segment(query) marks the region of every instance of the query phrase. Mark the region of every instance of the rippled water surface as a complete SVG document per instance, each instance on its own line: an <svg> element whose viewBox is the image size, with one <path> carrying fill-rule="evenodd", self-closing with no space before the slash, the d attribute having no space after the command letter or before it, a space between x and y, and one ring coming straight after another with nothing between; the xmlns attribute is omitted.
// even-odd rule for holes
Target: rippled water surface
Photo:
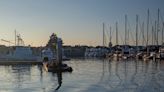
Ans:
<svg viewBox="0 0 164 92"><path fill-rule="evenodd" d="M73 68L74 71L71 73L62 73L61 78L55 73L46 72L42 67L43 66L33 65L35 66L27 65L13 65L7 66L1 65L0 68L0 92L57 92L110 92L164 92L164 61L134 61L136 60L120 61L101 60L95 59L73 59L73 60L65 62L66 63ZM56 89L61 81L62 81L61 87L57 90Z"/></svg>

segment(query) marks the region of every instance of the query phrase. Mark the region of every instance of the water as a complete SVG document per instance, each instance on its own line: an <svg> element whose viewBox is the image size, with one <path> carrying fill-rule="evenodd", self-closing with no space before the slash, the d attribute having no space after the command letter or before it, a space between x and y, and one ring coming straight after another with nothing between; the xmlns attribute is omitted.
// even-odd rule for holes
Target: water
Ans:
<svg viewBox="0 0 164 92"><path fill-rule="evenodd" d="M44 71L41 66L33 65L35 66L27 65L20 65L4 66L0 66L0 92L57 92L110 92L164 92L164 61L159 61L155 62L151 61L136 61L132 60L126 61L113 61L107 60L89 59L83 60L85 59L75 59L64 63L66 63L71 66L75 70L71 73L62 73L61 77L62 77L60 82L59 78L60 79L57 74ZM57 91L56 89L61 81L63 82Z"/></svg>

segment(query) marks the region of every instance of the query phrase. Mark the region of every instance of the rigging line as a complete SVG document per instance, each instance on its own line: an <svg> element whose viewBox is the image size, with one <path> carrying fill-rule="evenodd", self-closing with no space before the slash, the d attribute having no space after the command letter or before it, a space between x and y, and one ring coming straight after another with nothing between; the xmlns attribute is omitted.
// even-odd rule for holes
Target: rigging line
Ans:
<svg viewBox="0 0 164 92"><path fill-rule="evenodd" d="M107 46L107 38L105 34L105 46Z"/></svg>
<svg viewBox="0 0 164 92"><path fill-rule="evenodd" d="M111 31L111 41L112 39L112 35L114 35L114 30L115 32L114 27ZM112 27L111 26L111 28L112 28Z"/></svg>
<svg viewBox="0 0 164 92"><path fill-rule="evenodd" d="M109 38L110 42L112 42L112 34L111 36L112 27L110 25L110 40Z"/></svg>
<svg viewBox="0 0 164 92"><path fill-rule="evenodd" d="M109 29L108 25L106 26L105 27L106 31L105 29L105 36L106 46L108 46L108 43L110 38L109 33Z"/></svg>
<svg viewBox="0 0 164 92"><path fill-rule="evenodd" d="M119 34L121 39L122 44L125 44L125 40L124 42L122 35Z"/></svg>
<svg viewBox="0 0 164 92"><path fill-rule="evenodd" d="M152 17L150 13L150 10L149 13L149 24L150 26L154 25L154 23L152 19Z"/></svg>
<svg viewBox="0 0 164 92"><path fill-rule="evenodd" d="M107 46L108 45L108 41L110 38L109 33L109 29L107 24L104 28L104 37L105 45Z"/></svg>
<svg viewBox="0 0 164 92"><path fill-rule="evenodd" d="M128 30L127 41L128 46L129 44L129 28Z"/></svg>
<svg viewBox="0 0 164 92"><path fill-rule="evenodd" d="M139 42L142 40L145 42L146 42L146 40L144 36L145 36L144 31L144 21L142 25L139 17L139 21L140 33L139 38L143 38L143 39L139 39Z"/></svg>
<svg viewBox="0 0 164 92"><path fill-rule="evenodd" d="M107 41L112 43L112 27L108 25L108 30L109 28L108 33L108 38L109 36L108 40L110 41Z"/></svg>
<svg viewBox="0 0 164 92"><path fill-rule="evenodd" d="M134 44L135 41L134 38L131 28L129 21L127 21L127 23L129 27L128 29L129 29L130 34L129 39L130 37L131 36L133 44ZM130 40L129 42L131 42Z"/></svg>
<svg viewBox="0 0 164 92"><path fill-rule="evenodd" d="M141 39L140 38L142 38L142 33L143 29L142 28L142 24L140 22L140 18L138 18L138 21L140 30L138 30L139 34L139 39L138 38L139 42L139 44Z"/></svg>
<svg viewBox="0 0 164 92"><path fill-rule="evenodd" d="M163 17L161 12L160 10L160 15L162 23L162 29L161 33L162 37L161 36L162 40L161 43L162 41L161 45L162 44L164 43L163 39L164 40L163 36L164 34L163 35L164 29L164 22Z"/></svg>
<svg viewBox="0 0 164 92"><path fill-rule="evenodd" d="M107 38L110 38L106 36L108 36L107 33L106 29L107 30L105 23L104 25L104 33L103 34L104 38L103 36L104 42L103 42L105 47L106 45L107 47Z"/></svg>
<svg viewBox="0 0 164 92"><path fill-rule="evenodd" d="M163 18L161 11L160 10L160 15L162 23L164 23Z"/></svg>
<svg viewBox="0 0 164 92"><path fill-rule="evenodd" d="M143 38L143 43L146 43L145 33L144 29L145 31L144 26L144 21L142 27L143 27L142 31L143 29L143 36L142 34Z"/></svg>
<svg viewBox="0 0 164 92"><path fill-rule="evenodd" d="M107 26L109 25L105 26L108 27L106 28L104 28L108 30L106 30L105 31L107 35L108 40L110 39L109 29L108 29L107 28L110 28ZM108 43L110 41L106 42Z"/></svg>
<svg viewBox="0 0 164 92"><path fill-rule="evenodd" d="M149 43L149 36L148 38L149 30L149 23L150 25L149 21L150 17L149 18L150 14L149 10L148 8L147 15L147 27L146 32L147 30L146 35L146 47Z"/></svg>
<svg viewBox="0 0 164 92"><path fill-rule="evenodd" d="M122 45L126 42L124 41L122 35L120 33L119 35L121 39ZM118 40L119 42L119 39Z"/></svg>

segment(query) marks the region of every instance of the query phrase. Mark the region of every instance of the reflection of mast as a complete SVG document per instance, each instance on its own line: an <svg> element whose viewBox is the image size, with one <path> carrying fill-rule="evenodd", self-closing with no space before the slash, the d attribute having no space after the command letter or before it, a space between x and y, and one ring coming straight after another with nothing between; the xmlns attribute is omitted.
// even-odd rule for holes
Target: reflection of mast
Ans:
<svg viewBox="0 0 164 92"><path fill-rule="evenodd" d="M157 81L157 77L155 76L159 73L158 68L159 67L158 62L155 62L155 65L153 61L152 66L152 70L151 74L152 74L150 82L151 80L152 84L151 82L152 85L150 86L154 88L152 89L155 89L156 92L160 92L160 86L161 86Z"/></svg>
<svg viewBox="0 0 164 92"><path fill-rule="evenodd" d="M127 78L127 62L125 60L125 81Z"/></svg>
<svg viewBox="0 0 164 92"><path fill-rule="evenodd" d="M120 86L122 81L118 73L118 71L119 65L118 67L119 63L120 62L116 62L115 70L116 74L116 75L120 81L118 85L117 86L118 88L119 84Z"/></svg>
<svg viewBox="0 0 164 92"><path fill-rule="evenodd" d="M112 62L110 58L108 63L108 67L109 75L108 80L109 82L111 77L112 71L111 73L112 67L111 62L112 64ZM111 83L109 83L109 85L112 89Z"/></svg>
<svg viewBox="0 0 164 92"><path fill-rule="evenodd" d="M104 77L105 73L105 64L106 66L105 61L103 58L103 62L102 71L102 75L100 80L102 81Z"/></svg>
<svg viewBox="0 0 164 92"><path fill-rule="evenodd" d="M135 82L135 78L138 72L138 62L139 61L135 60L135 71L133 75L132 74L131 82L133 82L135 86L139 87L139 85Z"/></svg>
<svg viewBox="0 0 164 92"><path fill-rule="evenodd" d="M111 76L111 64L112 62L110 58L108 64L109 76Z"/></svg>

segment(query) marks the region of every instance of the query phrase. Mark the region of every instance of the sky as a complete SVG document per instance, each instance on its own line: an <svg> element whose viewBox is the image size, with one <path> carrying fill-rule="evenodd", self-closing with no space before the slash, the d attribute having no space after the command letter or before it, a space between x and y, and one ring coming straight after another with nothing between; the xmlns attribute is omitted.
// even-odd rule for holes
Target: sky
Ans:
<svg viewBox="0 0 164 92"><path fill-rule="evenodd" d="M112 26L112 41L115 45L115 26L116 20L118 23L119 39L119 43L122 44L124 36L124 27L125 15L127 13L129 26L128 29L131 30L131 39L135 39L134 35L136 15L137 13L139 16L139 20L141 24L144 22L146 27L147 11L149 7L150 13L151 22L152 26L157 17L157 10L159 7L161 16L160 21L162 24L164 13L164 0L0 0L0 39L8 40L14 42L14 29L20 34L24 41L26 45L37 46L45 46L45 45L49 39L49 37L52 33L56 33L58 37L60 37L63 39L64 45L86 45L93 46L102 45L102 23L105 23L106 41L108 41L109 35L109 27ZM1 41L1 44L9 45L9 44ZM130 44L133 44L134 40L131 40Z"/></svg>

